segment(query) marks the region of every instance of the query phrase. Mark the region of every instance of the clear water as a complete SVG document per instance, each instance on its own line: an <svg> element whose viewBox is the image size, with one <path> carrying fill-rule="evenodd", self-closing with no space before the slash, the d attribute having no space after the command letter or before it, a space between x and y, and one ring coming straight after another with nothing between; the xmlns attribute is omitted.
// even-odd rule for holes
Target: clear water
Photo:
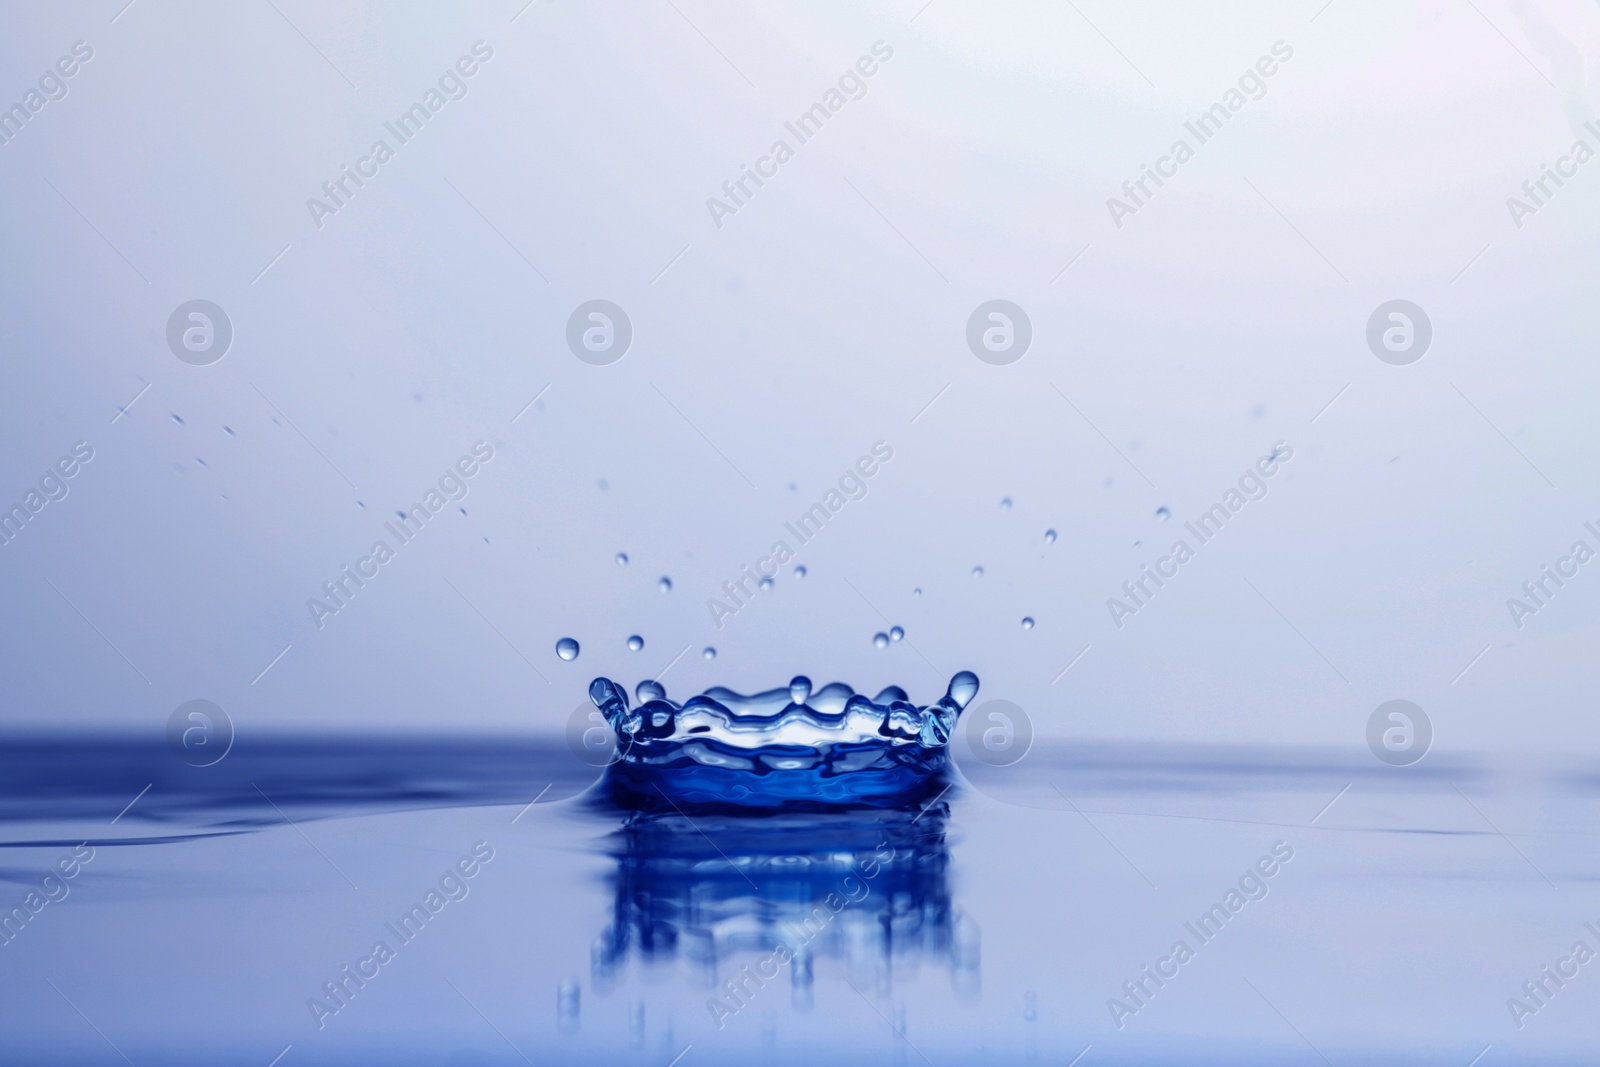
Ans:
<svg viewBox="0 0 1600 1067"><path fill-rule="evenodd" d="M1504 1003L1598 919L1600 776L1573 767L1499 768L1432 758L1408 769L1378 767L1365 753L1192 745L1042 745L1008 769L975 760L957 731L951 789L918 805L828 816L644 815L614 806L592 789L598 775L556 739L250 739L211 768L186 767L161 746L130 742L14 741L0 750L5 899L19 904L52 866L85 842L94 855L2 948L4 1063L262 1064L512 1064L747 1064L1056 1063L1179 1064L1465 1064L1490 1045L1483 1063L1588 1062L1596 1043L1588 967L1518 1031ZM1186 929L1279 842L1294 854L1207 944ZM1184 938L1195 955L1118 1030L1106 1003ZM392 958L363 965L383 941Z"/></svg>
<svg viewBox="0 0 1600 1067"><path fill-rule="evenodd" d="M798 675L785 687L746 696L718 686L679 704L669 700L658 681L640 682L636 691L638 706L630 706L625 689L606 678L593 681L589 697L612 729L619 758L610 765L600 790L619 806L634 810L680 814L846 811L903 807L947 789L948 744L960 715L979 689L977 676L964 671L955 675L940 700L923 708L910 703L904 690L892 685L871 699L836 681L814 691L810 679Z"/></svg>

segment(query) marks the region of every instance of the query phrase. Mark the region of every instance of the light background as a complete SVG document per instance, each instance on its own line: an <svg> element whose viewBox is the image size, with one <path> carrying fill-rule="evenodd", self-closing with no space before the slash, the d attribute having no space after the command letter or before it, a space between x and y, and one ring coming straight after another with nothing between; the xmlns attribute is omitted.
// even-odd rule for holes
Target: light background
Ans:
<svg viewBox="0 0 1600 1067"><path fill-rule="evenodd" d="M2 722L17 729L161 731L173 707L200 696L226 708L241 731L558 730L594 675L662 679L677 698L713 684L754 691L802 672L869 691L896 682L926 701L960 668L1029 710L1042 737L1326 744L1359 750L1374 706L1404 696L1429 711L1440 751L1593 753L1600 741L1591 701L1599 581L1593 563L1519 631L1504 602L1597 521L1593 255L1600 162L1590 163L1519 229L1505 200L1587 133L1600 40L1595 4L1346 0L1289 4L933 4L506 3L392 9L284 1L227 5L115 3L11 9L0 45L0 102L10 104L79 39L95 56L0 153L6 255L0 258L0 500L15 501L80 438L96 457L0 556ZM878 439L895 457L799 557L810 577L789 576L718 630L704 604ZM438 518L319 632L305 604L479 438L496 448L461 506ZM1295 449L1282 475L1120 632L1104 603L1280 439ZM479 39L495 50L468 87L319 230L304 204ZM1105 203L1281 39L1294 57L1136 216L1115 227ZM705 203L881 39L894 57L738 214L716 227ZM589 367L564 346L567 315L597 296L627 309L635 341L620 363ZM225 307L236 337L220 363L193 368L166 349L166 317L197 296ZM1018 364L986 366L965 347L967 315L996 296L1027 309L1035 341ZM1389 367L1365 347L1367 315L1393 297L1425 307L1435 339L1420 363ZM870 638L893 623L908 640L879 650ZM552 651L563 635L584 645L570 664Z"/></svg>

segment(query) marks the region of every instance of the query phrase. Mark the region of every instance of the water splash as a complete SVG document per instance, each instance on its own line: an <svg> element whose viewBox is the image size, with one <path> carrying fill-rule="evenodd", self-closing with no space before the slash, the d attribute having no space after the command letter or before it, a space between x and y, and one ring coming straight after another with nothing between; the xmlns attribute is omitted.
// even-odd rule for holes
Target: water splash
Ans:
<svg viewBox="0 0 1600 1067"><path fill-rule="evenodd" d="M679 705L668 699L659 683L640 684L638 707L630 707L626 690L604 676L590 684L589 698L604 715L618 739L621 757L609 767L603 786L618 804L646 811L816 811L903 807L939 789L948 758L948 743L960 715L979 689L977 676L964 670L953 677L944 696L930 706L913 705L903 690L892 685L870 699L838 681L814 690L808 677L798 676L786 687L746 696L718 686Z"/></svg>

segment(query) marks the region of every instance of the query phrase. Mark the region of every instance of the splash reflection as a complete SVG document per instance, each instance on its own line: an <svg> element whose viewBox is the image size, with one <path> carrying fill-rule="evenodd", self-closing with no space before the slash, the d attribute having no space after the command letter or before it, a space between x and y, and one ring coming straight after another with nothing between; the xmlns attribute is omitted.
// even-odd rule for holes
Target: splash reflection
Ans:
<svg viewBox="0 0 1600 1067"><path fill-rule="evenodd" d="M921 811L878 811L849 815L748 817L633 814L614 836L614 919L593 948L593 981L598 990L613 988L624 978L632 960L646 971L684 960L694 980L713 993L709 1007L718 1020L772 994L762 992L775 983L787 984L796 1009L809 1009L816 970L832 971L858 989L889 993L896 978L911 978L927 963L947 969L958 992L976 993L979 974L979 931L954 905L949 884L946 833L949 807L942 803Z"/></svg>

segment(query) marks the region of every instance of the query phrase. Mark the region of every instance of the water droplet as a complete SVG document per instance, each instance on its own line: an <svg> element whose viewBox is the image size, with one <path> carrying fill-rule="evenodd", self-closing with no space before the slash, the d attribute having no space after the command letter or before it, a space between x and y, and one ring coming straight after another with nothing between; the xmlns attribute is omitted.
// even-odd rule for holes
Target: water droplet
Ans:
<svg viewBox="0 0 1600 1067"><path fill-rule="evenodd" d="M196 463L203 467L208 466L203 459L199 457L196 457Z"/></svg>
<svg viewBox="0 0 1600 1067"><path fill-rule="evenodd" d="M713 647L708 646L703 650L702 655L705 660L714 660L717 655L717 650Z"/></svg>
<svg viewBox="0 0 1600 1067"><path fill-rule="evenodd" d="M620 552L615 556L616 563L620 566L624 566L628 564L629 558L626 553Z"/></svg>
<svg viewBox="0 0 1600 1067"><path fill-rule="evenodd" d="M647 701L664 699L666 694L663 686L655 680L643 680L637 684L635 694L636 698L641 704Z"/></svg>
<svg viewBox="0 0 1600 1067"><path fill-rule="evenodd" d="M658 591L662 593L669 593L672 588L672 583L670 577L664 576L659 579L657 585Z"/></svg>
<svg viewBox="0 0 1600 1067"><path fill-rule="evenodd" d="M180 425L184 425L184 421L180 416L175 413L170 413L170 417L175 424Z"/></svg>
<svg viewBox="0 0 1600 1067"><path fill-rule="evenodd" d="M630 635L627 640L627 647L633 651L640 651L644 646L644 642L642 637L638 635Z"/></svg>
<svg viewBox="0 0 1600 1067"><path fill-rule="evenodd" d="M1057 532L1053 529L1047 529L1044 535L1044 539L1046 543L1054 543L1057 539Z"/></svg>
<svg viewBox="0 0 1600 1067"><path fill-rule="evenodd" d="M646 1012L646 1003L642 1000L636 999L630 1004L629 1017L629 1047L636 1051L642 1049L646 1042L646 1030L645 1026Z"/></svg>
<svg viewBox="0 0 1600 1067"><path fill-rule="evenodd" d="M796 579L804 579L808 572L806 566L802 565L797 565L794 570L794 575Z"/></svg>
<svg viewBox="0 0 1600 1067"><path fill-rule="evenodd" d="M593 680L590 684L588 691L591 702L596 708L609 715L614 711L622 711L627 709L627 697L625 692L611 680L601 677Z"/></svg>
<svg viewBox="0 0 1600 1067"><path fill-rule="evenodd" d="M1030 616L1025 616L1021 621L1022 629L1032 629L1035 624L1035 620Z"/></svg>
<svg viewBox="0 0 1600 1067"><path fill-rule="evenodd" d="M579 643L571 638L561 638L556 645L556 653L562 660L569 661L575 660L578 656L580 651Z"/></svg>
<svg viewBox="0 0 1600 1067"><path fill-rule="evenodd" d="M1160 522L1165 522L1170 519L1171 513L1167 507L1161 506L1156 509L1155 516Z"/></svg>
<svg viewBox="0 0 1600 1067"><path fill-rule="evenodd" d="M758 584L760 589L766 590L773 588L773 582L771 578L767 577L762 577Z"/></svg>
<svg viewBox="0 0 1600 1067"><path fill-rule="evenodd" d="M808 677L801 675L797 675L790 681L789 688L792 703L796 705L803 705L810 695L812 684Z"/></svg>
<svg viewBox="0 0 1600 1067"><path fill-rule="evenodd" d="M894 641L899 641L903 639L905 632L903 628L897 625L891 628L889 632L890 638Z"/></svg>
<svg viewBox="0 0 1600 1067"><path fill-rule="evenodd" d="M960 709L964 709L975 695L979 687L979 680L975 674L969 671L960 671L952 679L947 690L946 697Z"/></svg>
<svg viewBox="0 0 1600 1067"><path fill-rule="evenodd" d="M573 1033L579 1028L581 996L578 983L571 980L561 982L557 990L558 1009L558 1029L564 1033Z"/></svg>
<svg viewBox="0 0 1600 1067"><path fill-rule="evenodd" d="M223 425L224 431L231 437L236 437L236 433L227 425Z"/></svg>
<svg viewBox="0 0 1600 1067"><path fill-rule="evenodd" d="M879 648L886 648L890 642L888 635L882 632L875 634L872 640L874 645Z"/></svg>
<svg viewBox="0 0 1600 1067"><path fill-rule="evenodd" d="M984 568L980 565L974 566L971 573L974 578L981 578L984 574Z"/></svg>
<svg viewBox="0 0 1600 1067"><path fill-rule="evenodd" d="M1007 497L1000 500L1000 505L1003 510L1010 510L1012 507L1012 502L1011 498Z"/></svg>

